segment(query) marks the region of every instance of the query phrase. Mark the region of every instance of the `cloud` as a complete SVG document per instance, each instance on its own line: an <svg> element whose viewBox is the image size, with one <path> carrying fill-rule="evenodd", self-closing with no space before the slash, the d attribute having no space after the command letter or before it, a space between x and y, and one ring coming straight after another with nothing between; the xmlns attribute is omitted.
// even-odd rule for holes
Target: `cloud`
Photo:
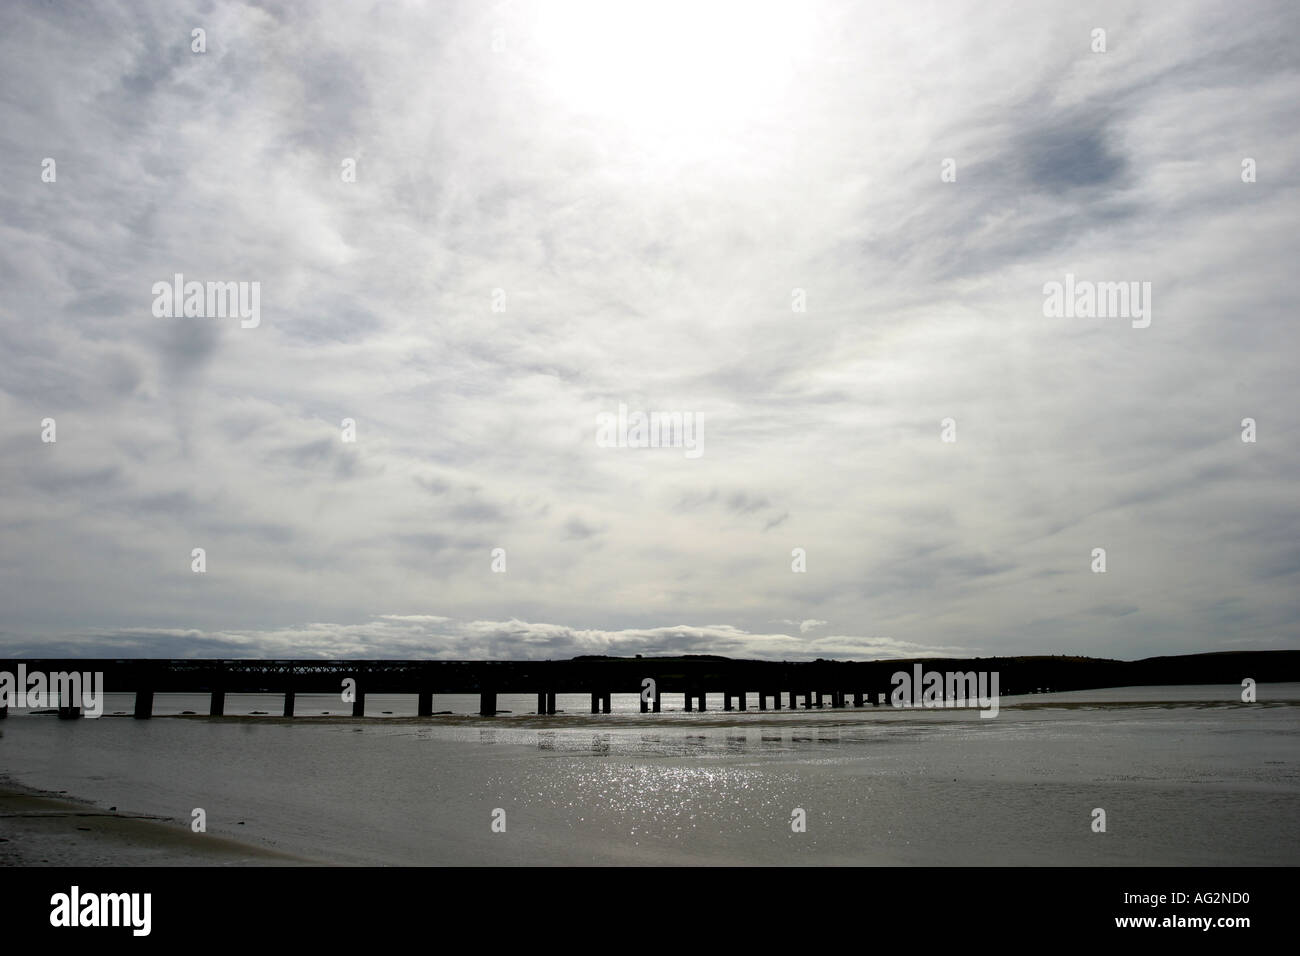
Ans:
<svg viewBox="0 0 1300 956"><path fill-rule="evenodd" d="M1293 366L1300 77L1295 4L1265 1L1246 17L1214 1L1104 12L1108 51L1090 51L1095 16L1063 3L963 9L938 0L864 6L821 0L790 8L667 5L639 18L567 18L561 4L212 5L9 3L0 16L0 154L8 157L0 213L0 602L12 646L376 656L435 653L508 657L617 649L796 657L912 653L918 648L1135 657L1237 646L1300 647ZM1153 324L1044 317L1042 288L1065 277L1153 283ZM151 286L178 273L199 281L260 282L262 323L153 317ZM595 418L620 407L700 416L704 451L597 446ZM645 33L679 70L645 85ZM190 52L191 26L207 29L208 53ZM1244 417L1258 420L1258 442L1239 440ZM1107 548L1107 573L1091 573L1093 548ZM208 572L190 571L194 547L206 549ZM57 420L57 443L40 441L43 419ZM41 181L43 158L57 160L57 181ZM1257 182L1241 181L1244 158L1258 162Z"/></svg>
<svg viewBox="0 0 1300 956"><path fill-rule="evenodd" d="M818 627L825 625L830 622L821 620L811 619L801 621L787 620L782 620L778 623L783 623L798 627L801 634L805 634Z"/></svg>
<svg viewBox="0 0 1300 956"><path fill-rule="evenodd" d="M765 660L810 660L821 656L861 660L969 654L969 649L921 645L880 637L858 636L828 636L810 640L783 633L752 633L727 625L685 625L615 630L586 629L514 619L459 621L436 615L382 615L366 622L354 624L314 623L263 631L206 632L194 630L136 629L68 634L27 643L11 634L0 634L0 650L11 656L148 657L185 658L302 658L335 659L366 657L409 659L562 659L591 654L608 656L714 654Z"/></svg>

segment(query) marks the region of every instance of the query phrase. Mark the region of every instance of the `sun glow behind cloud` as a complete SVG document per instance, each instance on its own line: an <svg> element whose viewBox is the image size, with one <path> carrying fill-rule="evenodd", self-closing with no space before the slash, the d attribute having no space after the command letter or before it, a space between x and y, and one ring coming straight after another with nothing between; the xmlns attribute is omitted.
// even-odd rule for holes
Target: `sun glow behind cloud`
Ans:
<svg viewBox="0 0 1300 956"><path fill-rule="evenodd" d="M619 138L622 144L653 152L659 160L699 158L717 148L719 139L759 124L779 122L788 112L790 91L801 61L812 52L812 20L800 15L797 7L776 3L680 2L612 4L589 0L539 5L525 41L530 70L554 107L597 133Z"/></svg>

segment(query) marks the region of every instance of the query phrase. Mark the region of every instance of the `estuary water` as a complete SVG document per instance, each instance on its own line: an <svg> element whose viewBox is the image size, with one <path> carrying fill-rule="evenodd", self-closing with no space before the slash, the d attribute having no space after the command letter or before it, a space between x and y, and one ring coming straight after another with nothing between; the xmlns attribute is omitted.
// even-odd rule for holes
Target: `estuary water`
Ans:
<svg viewBox="0 0 1300 956"><path fill-rule="evenodd" d="M980 718L980 710L865 708L759 711L753 695L746 711L722 712L720 694L709 698L707 712L684 713L680 696L664 695L664 713L641 715L637 695L614 695L611 715L591 715L587 695L561 695L557 716L535 716L536 696L501 695L497 706L514 713L479 719L477 697L437 697L434 707L454 714L417 719L414 697L369 695L366 719L354 720L338 696L298 696L295 720L280 719L280 696L229 695L224 720L171 713L208 711L206 695L157 695L154 720L132 720L132 697L107 695L104 718L67 721L15 710L0 726L0 771L18 783L188 825L194 808L205 810L208 831L327 863L395 865L605 864L724 865L1296 865L1300 854L1300 684L1260 684L1257 703L1243 704L1237 685L1118 688L1002 698L996 718ZM1097 808L1105 811L1105 832L1094 832Z"/></svg>

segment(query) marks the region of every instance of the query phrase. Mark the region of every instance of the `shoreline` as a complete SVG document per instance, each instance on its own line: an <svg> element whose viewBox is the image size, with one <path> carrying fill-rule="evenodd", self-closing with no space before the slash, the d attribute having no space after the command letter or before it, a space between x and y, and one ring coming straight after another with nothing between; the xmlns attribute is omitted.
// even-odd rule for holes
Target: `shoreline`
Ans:
<svg viewBox="0 0 1300 956"><path fill-rule="evenodd" d="M101 808L86 799L61 792L42 791L22 784L0 774L0 867L74 866L97 867L141 866L317 866L330 864L301 857L216 834L196 833L183 824L167 818Z"/></svg>

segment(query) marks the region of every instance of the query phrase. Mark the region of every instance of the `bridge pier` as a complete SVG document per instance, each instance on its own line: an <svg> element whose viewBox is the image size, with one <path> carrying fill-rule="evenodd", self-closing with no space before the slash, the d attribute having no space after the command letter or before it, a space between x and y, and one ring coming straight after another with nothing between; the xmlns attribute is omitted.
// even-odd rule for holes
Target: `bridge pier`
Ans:
<svg viewBox="0 0 1300 956"><path fill-rule="evenodd" d="M691 691L687 691L684 695L684 712L692 712L693 708L693 700Z"/></svg>
<svg viewBox="0 0 1300 956"><path fill-rule="evenodd" d="M845 692L836 690L832 692L832 707L836 709L843 709L845 706Z"/></svg>
<svg viewBox="0 0 1300 956"><path fill-rule="evenodd" d="M497 709L497 693L489 691L482 691L480 695L480 716L495 716Z"/></svg>
<svg viewBox="0 0 1300 956"><path fill-rule="evenodd" d="M781 695L779 691L772 694L773 702L773 709L778 711L781 710Z"/></svg>
<svg viewBox="0 0 1300 956"><path fill-rule="evenodd" d="M611 714L611 692L604 692L602 699L602 710L604 714Z"/></svg>
<svg viewBox="0 0 1300 956"><path fill-rule="evenodd" d="M225 694L224 690L213 690L211 694L210 709L210 716L215 716L217 717L224 716Z"/></svg>
<svg viewBox="0 0 1300 956"><path fill-rule="evenodd" d="M286 718L294 718L296 698L296 694L294 690L290 689L285 691L284 697L283 716Z"/></svg>
<svg viewBox="0 0 1300 956"><path fill-rule="evenodd" d="M819 709L823 708L824 704L823 696L823 692L819 691L816 694L816 707Z"/></svg>
<svg viewBox="0 0 1300 956"><path fill-rule="evenodd" d="M556 712L556 693L553 691L547 691L547 701L546 706L548 715L554 715Z"/></svg>
<svg viewBox="0 0 1300 956"><path fill-rule="evenodd" d="M733 695L728 692L724 692L724 711L731 711L733 708Z"/></svg>
<svg viewBox="0 0 1300 956"><path fill-rule="evenodd" d="M742 691L738 695L739 710L743 711L747 711L747 693Z"/></svg>
<svg viewBox="0 0 1300 956"><path fill-rule="evenodd" d="M591 712L593 714L598 714L600 711L600 703L601 705L600 694L597 692L592 692L590 696Z"/></svg>
<svg viewBox="0 0 1300 956"><path fill-rule="evenodd" d="M148 719L152 717L154 694L153 689L141 689L136 691L134 711L133 715L135 719Z"/></svg>
<svg viewBox="0 0 1300 956"><path fill-rule="evenodd" d="M765 711L767 708L767 700L769 695L766 692L760 691L758 695L759 707L760 711Z"/></svg>
<svg viewBox="0 0 1300 956"><path fill-rule="evenodd" d="M65 689L68 698L66 701L61 693L57 709L57 715L59 719L76 719L81 717L81 707L76 705L75 698L70 687Z"/></svg>
<svg viewBox="0 0 1300 956"><path fill-rule="evenodd" d="M797 692L792 689L789 693L789 708L793 710L797 708Z"/></svg>
<svg viewBox="0 0 1300 956"><path fill-rule="evenodd" d="M537 698L536 713L539 715L545 715L546 712L547 698L546 692L542 691L537 693Z"/></svg>
<svg viewBox="0 0 1300 956"><path fill-rule="evenodd" d="M352 717L357 718L365 717L365 692L358 681L355 691L355 698L353 704L353 708Z"/></svg>
<svg viewBox="0 0 1300 956"><path fill-rule="evenodd" d="M417 696L417 716L422 717L427 717L432 716L433 710L433 696L432 691L426 690L420 690Z"/></svg>
<svg viewBox="0 0 1300 956"><path fill-rule="evenodd" d="M859 708L864 706L864 694L860 691L854 692L854 706Z"/></svg>
<svg viewBox="0 0 1300 956"><path fill-rule="evenodd" d="M652 713L661 713L661 694L656 683L656 688L652 705Z"/></svg>

